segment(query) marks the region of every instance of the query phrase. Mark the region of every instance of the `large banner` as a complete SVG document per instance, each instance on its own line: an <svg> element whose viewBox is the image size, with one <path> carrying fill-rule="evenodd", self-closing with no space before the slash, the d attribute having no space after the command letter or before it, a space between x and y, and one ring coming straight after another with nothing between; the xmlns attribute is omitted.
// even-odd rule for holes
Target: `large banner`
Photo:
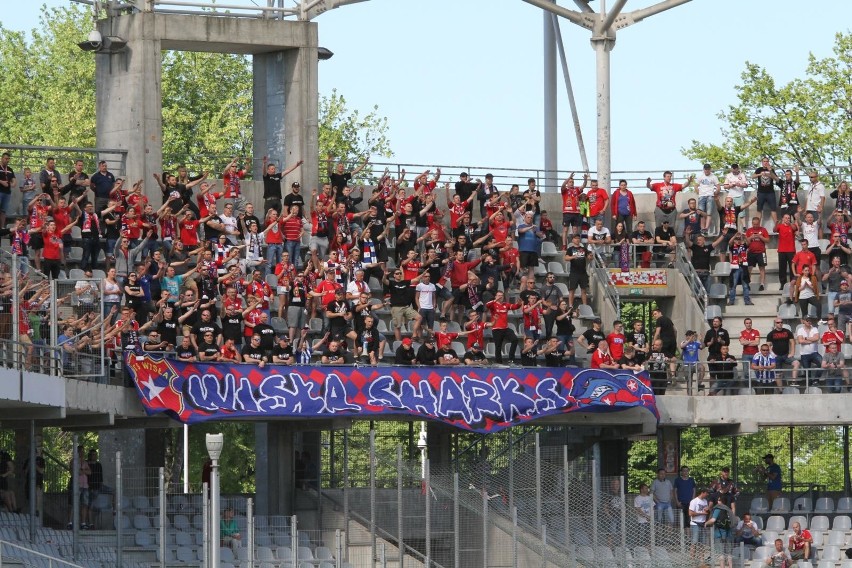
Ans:
<svg viewBox="0 0 852 568"><path fill-rule="evenodd" d="M598 369L550 368L495 369L464 367L373 367L269 366L262 368L251 364L187 363L148 354L127 354L125 363L143 405L149 415L164 413L183 423L197 423L210 420L289 417L293 418L366 417L400 415L438 421L473 432L491 433L541 417L572 412L608 412L643 406L659 420L654 396L646 373L612 373Z"/></svg>

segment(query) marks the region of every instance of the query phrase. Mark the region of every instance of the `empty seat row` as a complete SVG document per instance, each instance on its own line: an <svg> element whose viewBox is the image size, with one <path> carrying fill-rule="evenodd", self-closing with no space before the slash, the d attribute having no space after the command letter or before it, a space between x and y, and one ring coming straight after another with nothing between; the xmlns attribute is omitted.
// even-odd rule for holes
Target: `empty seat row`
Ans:
<svg viewBox="0 0 852 568"><path fill-rule="evenodd" d="M799 497L791 504L789 498L783 497L776 498L773 502L771 510L765 497L756 497L751 500L750 511L753 514L782 513L843 513L852 514L852 497L842 497L838 499L836 507L834 499L830 497L822 497L817 499L814 508L814 503L812 499L808 497Z"/></svg>
<svg viewBox="0 0 852 568"><path fill-rule="evenodd" d="M822 515L815 515L809 520L807 515L792 515L786 522L784 517L780 515L773 515L768 517L765 524L765 529L780 532L787 530L792 530L793 523L798 522L803 529L808 529L822 531L827 531L831 529L838 531L847 531L852 530L852 518L846 515L838 515L834 517L833 522L829 520L828 516Z"/></svg>

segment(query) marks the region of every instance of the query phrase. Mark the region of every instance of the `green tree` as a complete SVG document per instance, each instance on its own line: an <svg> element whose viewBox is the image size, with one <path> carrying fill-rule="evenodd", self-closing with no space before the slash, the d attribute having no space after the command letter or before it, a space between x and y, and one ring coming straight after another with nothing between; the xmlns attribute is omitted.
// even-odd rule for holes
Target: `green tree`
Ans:
<svg viewBox="0 0 852 568"><path fill-rule="evenodd" d="M717 168L731 163L756 164L763 155L768 155L780 165L788 167L795 164L805 167L816 167L827 172L836 181L852 168L852 85L848 80L852 67L852 34L838 33L835 38L834 55L823 59L810 56L805 79L798 78L780 86L768 71L756 64L748 62L741 76L742 82L735 86L738 102L717 116L725 123L722 129L723 143L711 143L696 141L682 151L686 157L701 162L708 162Z"/></svg>

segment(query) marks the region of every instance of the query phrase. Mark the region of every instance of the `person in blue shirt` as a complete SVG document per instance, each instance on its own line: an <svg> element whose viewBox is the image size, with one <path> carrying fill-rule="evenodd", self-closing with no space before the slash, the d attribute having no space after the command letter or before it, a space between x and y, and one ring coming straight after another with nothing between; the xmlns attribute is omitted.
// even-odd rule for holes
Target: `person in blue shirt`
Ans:
<svg viewBox="0 0 852 568"><path fill-rule="evenodd" d="M686 330L686 339L681 344L682 360L685 372L688 379L688 394L692 395L692 381L697 372L698 378L698 382L697 386L700 391L701 383L704 379L705 370L699 361L700 350L703 348L703 344L697 340L697 332L693 330Z"/></svg>
<svg viewBox="0 0 852 568"><path fill-rule="evenodd" d="M774 462L774 455L768 452L763 458L766 467L759 467L758 472L766 479L767 489L767 499L770 511L774 500L781 496L782 488L782 474L780 466Z"/></svg>
<svg viewBox="0 0 852 568"><path fill-rule="evenodd" d="M689 512L689 505L696 495L696 481L689 475L690 471L689 467L684 465L680 469L680 474L674 481L674 486L676 498L676 506L681 509L684 529L688 530L690 521Z"/></svg>
<svg viewBox="0 0 852 568"><path fill-rule="evenodd" d="M534 279L534 271L538 264L542 246L545 236L534 223L534 213L528 210L524 215L523 222L520 223L517 228L518 235L517 240L521 269L526 271L526 280Z"/></svg>

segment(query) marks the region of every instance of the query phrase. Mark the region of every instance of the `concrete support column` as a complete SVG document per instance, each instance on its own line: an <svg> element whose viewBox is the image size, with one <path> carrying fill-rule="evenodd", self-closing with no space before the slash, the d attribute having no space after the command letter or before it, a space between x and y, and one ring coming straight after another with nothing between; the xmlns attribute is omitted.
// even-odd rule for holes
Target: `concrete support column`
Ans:
<svg viewBox="0 0 852 568"><path fill-rule="evenodd" d="M126 173L129 185L139 179L145 179L144 191L152 203L160 203L160 191L150 176L156 172L162 172L161 41L155 34L153 14L138 14L131 18L114 18L100 21L97 26L102 35L118 36L128 40L126 49L115 54L96 53L96 79L97 145L101 147L126 149L128 153Z"/></svg>
<svg viewBox="0 0 852 568"><path fill-rule="evenodd" d="M679 428L675 427L660 427L657 432L658 448L658 468L664 468L667 476L674 476L678 475L680 465L679 461L680 447Z"/></svg>
<svg viewBox="0 0 852 568"><path fill-rule="evenodd" d="M99 458L103 466L105 483L112 485L116 477L116 453L121 451L122 455L121 465L122 469L138 469L146 467L146 429L114 429L100 431L98 444Z"/></svg>
<svg viewBox="0 0 852 568"><path fill-rule="evenodd" d="M454 430L450 427L439 423L427 422L427 438L428 458L433 466L441 464L449 464L453 459L452 438L452 434Z"/></svg>
<svg viewBox="0 0 852 568"><path fill-rule="evenodd" d="M261 516L274 515L291 515L294 509L294 431L282 423L264 422L255 424L255 446L256 454L255 477L257 490L256 495L256 514Z"/></svg>
<svg viewBox="0 0 852 568"><path fill-rule="evenodd" d="M253 66L254 174L256 179L260 179L262 172L261 156L267 155L273 163L277 161L280 171L288 168L300 160L304 161L302 167L283 179L282 186L285 196L292 182L299 181L306 192L318 186L318 125L317 121L318 93L316 28L312 28L312 46L253 55Z"/></svg>

